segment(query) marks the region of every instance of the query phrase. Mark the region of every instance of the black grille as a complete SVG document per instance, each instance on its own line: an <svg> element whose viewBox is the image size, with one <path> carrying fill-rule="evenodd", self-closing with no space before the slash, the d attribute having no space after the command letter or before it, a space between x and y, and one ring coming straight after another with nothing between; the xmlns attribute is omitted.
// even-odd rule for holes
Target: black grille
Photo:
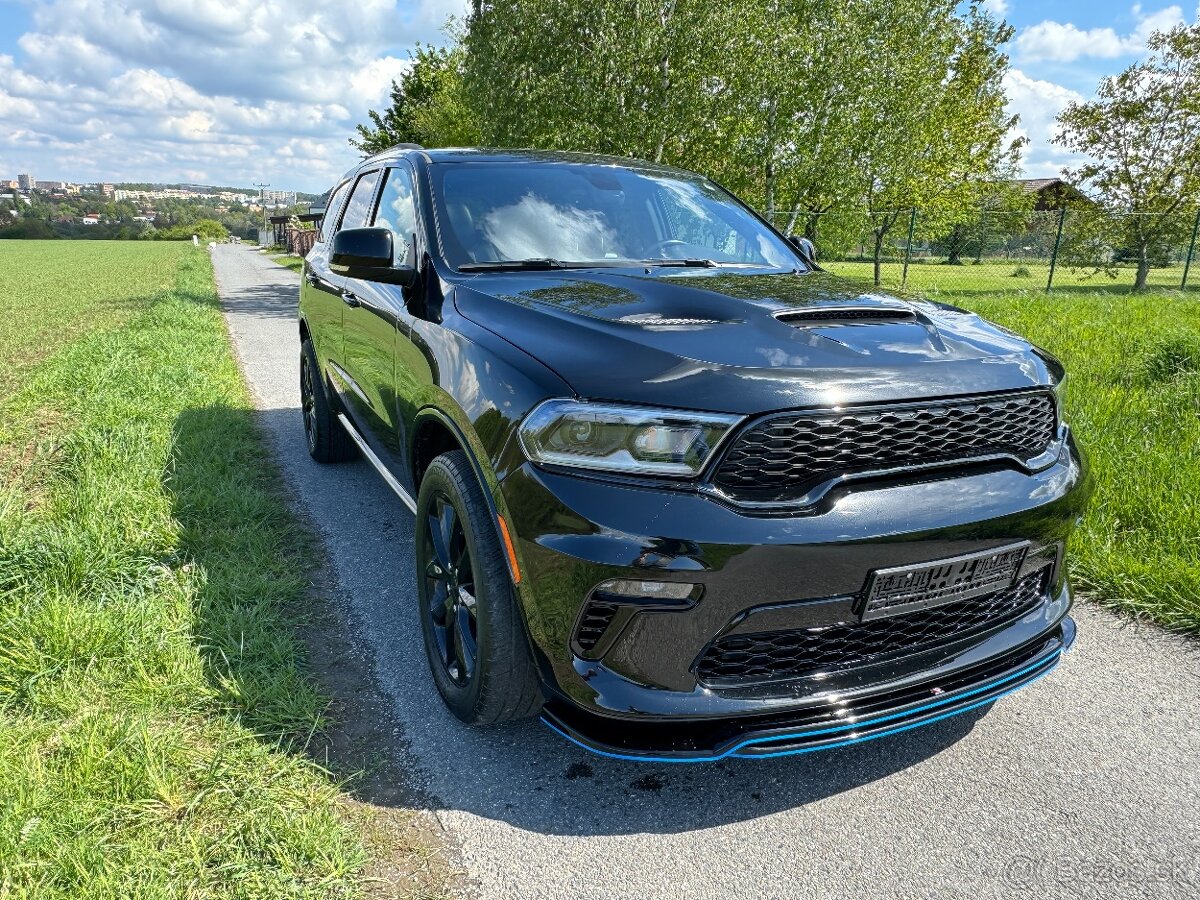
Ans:
<svg viewBox="0 0 1200 900"><path fill-rule="evenodd" d="M618 609L618 605L592 599L588 603L580 619L575 636L576 645L585 653L592 651L611 623Z"/></svg>
<svg viewBox="0 0 1200 900"><path fill-rule="evenodd" d="M735 496L750 499L798 494L840 474L975 458L995 454L1013 454L1026 459L1042 454L1054 439L1057 422L1052 396L1045 392L1040 392L861 409L842 412L793 413L774 416L752 425L736 439L713 479Z"/></svg>
<svg viewBox="0 0 1200 900"><path fill-rule="evenodd" d="M999 625L1034 607L1043 599L1046 568L1022 578L1011 588L986 597L957 602L907 615L821 629L795 630L730 636L716 640L699 662L697 672L699 679L708 684L753 682L798 677L811 673L854 667L891 656L904 655Z"/></svg>

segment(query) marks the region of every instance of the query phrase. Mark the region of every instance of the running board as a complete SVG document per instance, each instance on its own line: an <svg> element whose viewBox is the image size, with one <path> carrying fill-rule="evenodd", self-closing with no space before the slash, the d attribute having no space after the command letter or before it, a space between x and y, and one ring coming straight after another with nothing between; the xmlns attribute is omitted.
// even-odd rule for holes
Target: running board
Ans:
<svg viewBox="0 0 1200 900"><path fill-rule="evenodd" d="M339 413L338 418L344 428L361 451L364 456L408 509L415 515L417 510L415 501L411 495L398 481L370 448L363 437L349 420L345 414Z"/></svg>

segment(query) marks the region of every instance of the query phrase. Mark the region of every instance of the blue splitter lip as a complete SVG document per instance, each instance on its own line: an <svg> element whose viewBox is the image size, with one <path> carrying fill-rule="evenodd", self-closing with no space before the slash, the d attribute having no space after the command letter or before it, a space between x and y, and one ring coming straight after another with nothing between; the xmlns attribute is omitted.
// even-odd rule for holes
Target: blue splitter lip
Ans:
<svg viewBox="0 0 1200 900"><path fill-rule="evenodd" d="M684 753L675 754L654 752L638 753L623 752L587 742L572 734L543 714L542 721L552 730L574 744L594 754L613 759L660 763L695 763L714 762L730 758L775 758L843 747L916 729L993 703L1040 679L1055 668L1074 637L1073 623L1067 618L1063 623L1062 640L1054 649L1016 670L913 708L840 725L771 733L745 738L718 752L695 755ZM806 740L853 730L867 730L838 740L824 740L799 746L783 746L775 750L764 749L772 745L786 745L788 741ZM893 727L877 728L889 722L897 722Z"/></svg>

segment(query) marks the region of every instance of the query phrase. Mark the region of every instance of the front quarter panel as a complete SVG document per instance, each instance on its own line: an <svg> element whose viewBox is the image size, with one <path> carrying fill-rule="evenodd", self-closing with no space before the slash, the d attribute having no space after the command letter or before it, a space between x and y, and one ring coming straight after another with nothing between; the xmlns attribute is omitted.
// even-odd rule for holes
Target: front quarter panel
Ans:
<svg viewBox="0 0 1200 900"><path fill-rule="evenodd" d="M515 428L528 411L548 397L573 396L568 386L552 372L507 341L459 316L448 296L442 322L413 321L410 341L400 341L396 368L399 421L412 424L408 430L409 458L415 462L422 429L435 421L448 427L468 452L495 511L512 521L498 484L512 464ZM526 601L523 584L518 587L528 624L535 637L543 630Z"/></svg>

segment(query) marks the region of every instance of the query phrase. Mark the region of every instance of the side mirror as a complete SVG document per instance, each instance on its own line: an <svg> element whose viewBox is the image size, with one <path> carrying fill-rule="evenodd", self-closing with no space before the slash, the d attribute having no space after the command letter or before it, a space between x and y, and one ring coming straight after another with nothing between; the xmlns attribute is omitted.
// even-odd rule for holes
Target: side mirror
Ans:
<svg viewBox="0 0 1200 900"><path fill-rule="evenodd" d="M344 277L409 286L415 279L415 270L411 264L394 265L393 258L394 248L392 232L387 228L368 227L345 229L334 235L331 248L330 269L335 273Z"/></svg>
<svg viewBox="0 0 1200 900"><path fill-rule="evenodd" d="M797 250L805 261L815 264L817 259L815 247L812 241L805 237L800 235L789 235L788 240Z"/></svg>

